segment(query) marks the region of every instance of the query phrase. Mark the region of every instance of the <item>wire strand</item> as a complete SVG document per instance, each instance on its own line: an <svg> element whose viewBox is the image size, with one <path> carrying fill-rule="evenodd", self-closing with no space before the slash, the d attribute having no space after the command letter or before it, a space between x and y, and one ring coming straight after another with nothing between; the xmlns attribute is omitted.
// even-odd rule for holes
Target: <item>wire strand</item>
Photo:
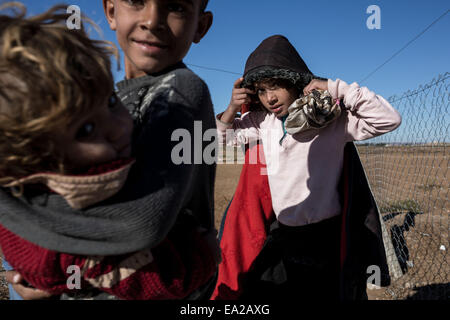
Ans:
<svg viewBox="0 0 450 320"><path fill-rule="evenodd" d="M240 73L234 72L216 68L208 67L192 64L186 63L186 65L203 69L212 71L216 71L226 73L237 75L243 75Z"/></svg>
<svg viewBox="0 0 450 320"><path fill-rule="evenodd" d="M395 57L402 51L423 34L447 14L450 10L448 10L435 20L426 28L411 40L399 50L395 53L382 64L364 78L360 81L358 82L361 84L371 76L385 65Z"/></svg>

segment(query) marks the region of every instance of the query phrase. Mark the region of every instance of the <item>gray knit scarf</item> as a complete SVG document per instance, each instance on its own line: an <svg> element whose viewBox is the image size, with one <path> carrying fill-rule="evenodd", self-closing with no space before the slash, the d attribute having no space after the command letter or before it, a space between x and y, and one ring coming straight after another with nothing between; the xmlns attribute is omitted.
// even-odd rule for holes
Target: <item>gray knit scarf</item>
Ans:
<svg viewBox="0 0 450 320"><path fill-rule="evenodd" d="M72 254L95 255L115 255L133 252L158 245L177 224L180 215L192 217L208 229L213 225L213 189L215 166L185 164L175 165L171 160L171 152L178 141L171 141L171 133L178 128L187 128L193 133L195 119L203 120L203 130L214 127L214 119L211 101L206 87L196 75L183 66L175 70L156 76L148 76L126 83L121 92L137 93L141 89L145 92L152 91L151 101L147 101L143 121L133 140L133 151L136 162L130 170L124 186L117 194L93 206L77 210L71 207L63 197L58 194L31 188L25 188L23 195L19 197L13 197L8 189L0 187L0 224L8 230L33 243L47 249ZM200 175L209 168L208 174ZM210 197L205 200L199 196ZM140 98L138 104L144 104Z"/></svg>

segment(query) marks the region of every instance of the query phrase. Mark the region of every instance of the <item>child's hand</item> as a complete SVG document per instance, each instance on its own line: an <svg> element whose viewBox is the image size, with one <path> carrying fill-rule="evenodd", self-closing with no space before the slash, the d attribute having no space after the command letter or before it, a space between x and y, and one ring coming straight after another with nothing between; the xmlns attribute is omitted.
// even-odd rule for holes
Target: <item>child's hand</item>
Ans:
<svg viewBox="0 0 450 320"><path fill-rule="evenodd" d="M243 82L244 78L241 77L235 81L232 93L232 95L229 107L230 108L235 112L239 112L243 104L247 104L251 102L250 94L255 94L255 92L249 89L245 88L241 88L241 83Z"/></svg>
<svg viewBox="0 0 450 320"><path fill-rule="evenodd" d="M16 271L12 270L13 271L6 271L6 275L5 277L7 282L12 285L13 289L25 300L35 300L48 299L52 297L52 294L35 288L29 287L25 284L25 281L21 275Z"/></svg>
<svg viewBox="0 0 450 320"><path fill-rule="evenodd" d="M328 81L322 80L314 79L304 88L303 92L305 96L306 95L310 94L313 90L317 89L322 90L328 90Z"/></svg>

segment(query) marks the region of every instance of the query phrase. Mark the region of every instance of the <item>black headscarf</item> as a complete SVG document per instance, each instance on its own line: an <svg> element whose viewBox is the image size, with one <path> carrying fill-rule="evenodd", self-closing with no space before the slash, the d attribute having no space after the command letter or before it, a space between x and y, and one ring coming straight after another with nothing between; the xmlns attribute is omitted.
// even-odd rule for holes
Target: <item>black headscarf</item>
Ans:
<svg viewBox="0 0 450 320"><path fill-rule="evenodd" d="M315 77L297 51L292 45L287 38L281 35L274 35L264 40L250 55L246 63L244 75L243 87L250 87L257 81L268 78L283 79L288 80L301 90L313 79L319 77Z"/></svg>

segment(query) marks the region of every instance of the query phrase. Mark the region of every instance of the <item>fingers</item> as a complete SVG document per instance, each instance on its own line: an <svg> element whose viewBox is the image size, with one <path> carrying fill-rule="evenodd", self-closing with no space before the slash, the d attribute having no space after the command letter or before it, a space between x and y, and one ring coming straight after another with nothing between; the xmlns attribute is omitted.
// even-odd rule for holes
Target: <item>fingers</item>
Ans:
<svg viewBox="0 0 450 320"><path fill-rule="evenodd" d="M241 88L241 85L244 79L243 76L235 81L233 89L230 103L229 107L230 107L237 112L241 109L242 104L248 104L252 101L250 96L256 93L252 90L248 88Z"/></svg>
<svg viewBox="0 0 450 320"><path fill-rule="evenodd" d="M17 271L11 270L13 271L6 271L5 274L6 281L10 284L15 285L13 284L17 284L23 281L24 280L22 276Z"/></svg>
<svg viewBox="0 0 450 320"><path fill-rule="evenodd" d="M237 94L235 95L234 96L234 100L237 101L245 101L250 100L250 96L249 98L248 94Z"/></svg>
<svg viewBox="0 0 450 320"><path fill-rule="evenodd" d="M235 88L233 91L234 96L236 94L254 94L254 91L251 90L247 88Z"/></svg>
<svg viewBox="0 0 450 320"><path fill-rule="evenodd" d="M52 294L46 292L38 289L25 287L24 285L20 284L16 284L12 285L13 289L25 300L36 300L47 299L53 296L52 295Z"/></svg>
<svg viewBox="0 0 450 320"><path fill-rule="evenodd" d="M315 80L312 80L304 89L303 91L304 95L308 95L309 94L314 90Z"/></svg>
<svg viewBox="0 0 450 320"><path fill-rule="evenodd" d="M247 88L242 88L241 85L244 79L242 76L241 78L237 79L234 84L233 88L233 92L240 93L252 94L256 93L254 91Z"/></svg>
<svg viewBox="0 0 450 320"><path fill-rule="evenodd" d="M12 285L13 289L25 300L32 300L45 299L50 298L53 294L37 289L24 286L24 280L21 274L16 271L6 271L5 276L7 282Z"/></svg>
<svg viewBox="0 0 450 320"><path fill-rule="evenodd" d="M254 95L255 93L255 91L247 88L243 88L246 90L244 92L247 94Z"/></svg>
<svg viewBox="0 0 450 320"><path fill-rule="evenodd" d="M251 99L250 96L253 92L252 90L244 88L239 88L241 89L234 89L233 94L233 100L237 103L241 103L239 104L245 103L249 103Z"/></svg>
<svg viewBox="0 0 450 320"><path fill-rule="evenodd" d="M251 102L251 99L249 95L245 93L233 93L232 99L230 104L236 108L240 108L243 104L247 104Z"/></svg>
<svg viewBox="0 0 450 320"><path fill-rule="evenodd" d="M303 91L304 95L307 95L311 93L312 91L317 89L322 90L328 90L328 82L323 80L321 80L313 79L304 89Z"/></svg>
<svg viewBox="0 0 450 320"><path fill-rule="evenodd" d="M241 85L244 79L245 78L241 77L240 78L236 80L234 84L234 88L241 88Z"/></svg>

